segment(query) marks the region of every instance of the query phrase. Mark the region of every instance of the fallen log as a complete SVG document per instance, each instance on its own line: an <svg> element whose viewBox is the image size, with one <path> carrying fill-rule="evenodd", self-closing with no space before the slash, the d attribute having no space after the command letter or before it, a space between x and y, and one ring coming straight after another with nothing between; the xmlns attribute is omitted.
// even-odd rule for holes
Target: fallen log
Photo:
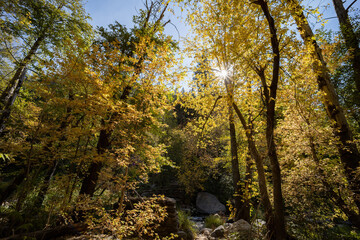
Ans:
<svg viewBox="0 0 360 240"><path fill-rule="evenodd" d="M15 235L0 239L1 240L21 240L25 238L25 237L29 238L42 239L52 239L63 236L68 235L79 235L83 232L87 230L87 225L82 223L77 223L73 224L70 224L65 226L61 226L50 229L41 230L29 233L24 233Z"/></svg>

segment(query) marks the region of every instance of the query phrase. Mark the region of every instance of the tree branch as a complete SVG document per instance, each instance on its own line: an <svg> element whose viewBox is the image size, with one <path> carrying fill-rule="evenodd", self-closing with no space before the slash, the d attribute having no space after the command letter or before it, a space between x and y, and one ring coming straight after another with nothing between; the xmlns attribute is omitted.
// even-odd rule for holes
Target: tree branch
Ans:
<svg viewBox="0 0 360 240"><path fill-rule="evenodd" d="M355 4L356 1L357 3L357 0L355 0L346 8L346 12L348 12L351 7Z"/></svg>
<svg viewBox="0 0 360 240"><path fill-rule="evenodd" d="M222 96L218 96L214 103L214 104L211 110L206 118L206 119L202 127L202 128L200 136L204 135L203 134L204 129L206 124L208 120L215 108L217 104L218 100L222 98Z"/></svg>

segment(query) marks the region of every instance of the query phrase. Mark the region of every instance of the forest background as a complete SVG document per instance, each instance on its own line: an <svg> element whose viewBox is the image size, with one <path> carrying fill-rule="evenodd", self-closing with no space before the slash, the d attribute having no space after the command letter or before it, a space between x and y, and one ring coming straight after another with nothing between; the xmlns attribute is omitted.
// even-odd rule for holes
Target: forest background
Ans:
<svg viewBox="0 0 360 240"><path fill-rule="evenodd" d="M360 120L360 63L358 2L333 0L327 9L332 9L338 28L326 29L326 19L321 12L324 7L296 0L270 1L261 0L249 1L242 0L146 1L133 18L134 25L128 28L121 22L95 28L91 25L82 1L56 0L10 1L0 3L1 52L1 98L0 134L1 180L1 237L52 228L61 225L85 223L87 229L105 232L121 238L136 236L157 236L153 226L166 217L166 211L155 204L162 196L153 196L128 210L126 204L130 197L159 192L161 188L175 186L184 192L181 203L191 205L197 192L207 190L229 205L230 219L251 221L260 217L267 223L263 238L274 239L353 239L359 238L360 216L359 142ZM175 28L170 20L180 13L186 16L186 27L192 33L185 39L170 35L164 29ZM193 64L183 63L190 58Z"/></svg>

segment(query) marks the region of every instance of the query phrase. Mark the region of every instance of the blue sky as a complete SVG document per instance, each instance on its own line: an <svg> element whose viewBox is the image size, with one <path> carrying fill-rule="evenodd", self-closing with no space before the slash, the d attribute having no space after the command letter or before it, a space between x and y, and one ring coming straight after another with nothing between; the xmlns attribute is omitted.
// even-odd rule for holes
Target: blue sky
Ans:
<svg viewBox="0 0 360 240"><path fill-rule="evenodd" d="M103 26L105 27L117 21L121 24L127 25L125 27L131 28L133 24L132 20L134 15L138 15L140 9L143 9L145 0L87 0L85 6L86 11L92 19L90 22L93 26ZM170 13L166 14L165 21L170 19L172 24L168 24L166 28L166 33L173 35L175 40L179 41L179 35L180 33L180 38L185 37L188 31L189 31L184 23L177 17L181 17L180 11L176 11L178 16L176 16ZM179 30L179 34L176 29L177 28ZM177 27L175 29L174 25Z"/></svg>
<svg viewBox="0 0 360 240"><path fill-rule="evenodd" d="M90 14L92 20L90 21L93 26L106 26L112 23L116 20L120 23L125 25L129 28L133 26L132 20L133 16L138 14L139 10L144 6L143 2L146 0L87 0L85 7L86 11ZM171 19L171 22L177 27L175 28L173 25L169 24L166 29L167 33L173 35L175 40L180 40L179 35L180 33L180 38L185 37L189 30L184 23L177 18L180 16L175 16L169 13L166 20ZM306 0L306 5L309 4L313 6L320 6L320 12L324 13L324 18L336 17L336 15L332 5L332 0ZM338 29L338 23L336 18L328 20L326 27L334 30ZM353 9L360 8L360 2L356 2ZM347 0L344 6L348 6L353 0ZM316 24L311 27L319 27L321 24ZM176 11L176 15L180 15L180 11ZM329 4L329 7L323 7ZM177 28L179 30L179 34L176 29Z"/></svg>
<svg viewBox="0 0 360 240"><path fill-rule="evenodd" d="M123 24L124 24L128 27L132 26L132 16L136 15L138 10L142 7L142 0L87 0L85 7L86 11L91 15L92 20L90 21L92 25L97 26L106 26L112 23L116 20Z"/></svg>

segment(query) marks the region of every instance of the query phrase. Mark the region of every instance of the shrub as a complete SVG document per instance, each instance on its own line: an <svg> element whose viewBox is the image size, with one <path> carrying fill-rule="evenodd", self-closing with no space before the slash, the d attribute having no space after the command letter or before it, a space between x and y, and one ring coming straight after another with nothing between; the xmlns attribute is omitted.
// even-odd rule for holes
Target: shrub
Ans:
<svg viewBox="0 0 360 240"><path fill-rule="evenodd" d="M224 221L219 215L215 214L216 215L211 215L205 218L205 227L208 228L214 229L219 226L225 223L224 222Z"/></svg>
<svg viewBox="0 0 360 240"><path fill-rule="evenodd" d="M195 236L196 230L195 223L189 219L189 214L184 211L180 210L178 210L179 227L181 231L184 231L187 235L187 239L193 239L194 234Z"/></svg>

